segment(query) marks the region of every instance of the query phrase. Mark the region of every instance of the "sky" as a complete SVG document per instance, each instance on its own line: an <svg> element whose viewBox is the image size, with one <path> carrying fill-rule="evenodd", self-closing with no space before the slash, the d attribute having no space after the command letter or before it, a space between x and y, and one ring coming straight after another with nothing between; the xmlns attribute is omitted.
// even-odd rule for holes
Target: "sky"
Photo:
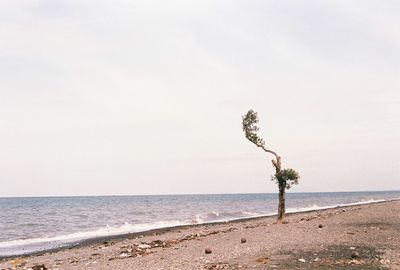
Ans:
<svg viewBox="0 0 400 270"><path fill-rule="evenodd" d="M270 156L246 140L241 129L241 117L250 109L257 111L260 119L260 135L267 141L267 146L282 156L282 167L296 169L301 175L300 183L289 191L294 192L379 190L400 190L400 1L343 0L331 1L202 0L198 1L124 0L1 0L0 8L0 196L120 195L277 192L277 186L270 181L273 170Z"/></svg>

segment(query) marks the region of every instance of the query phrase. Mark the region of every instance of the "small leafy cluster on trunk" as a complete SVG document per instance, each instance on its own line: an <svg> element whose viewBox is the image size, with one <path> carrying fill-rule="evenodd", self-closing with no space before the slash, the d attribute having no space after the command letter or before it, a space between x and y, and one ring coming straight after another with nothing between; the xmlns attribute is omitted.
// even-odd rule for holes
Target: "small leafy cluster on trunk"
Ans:
<svg viewBox="0 0 400 270"><path fill-rule="evenodd" d="M298 181L300 177L297 171L293 170L295 169L284 169L280 171L271 177L271 180L276 182L278 185L282 185L283 186L287 189L290 189L292 185L298 184Z"/></svg>

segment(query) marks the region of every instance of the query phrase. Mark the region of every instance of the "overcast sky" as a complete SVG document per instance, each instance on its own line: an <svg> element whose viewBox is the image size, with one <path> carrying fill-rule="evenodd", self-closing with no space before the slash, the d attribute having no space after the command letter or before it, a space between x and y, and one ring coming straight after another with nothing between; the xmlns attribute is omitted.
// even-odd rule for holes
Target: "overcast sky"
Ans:
<svg viewBox="0 0 400 270"><path fill-rule="evenodd" d="M261 133L270 147L282 156L283 167L295 168L301 175L300 185L293 188L292 192L315 191L385 190L400 189L400 1L329 1L203 0L197 1L165 0L1 0L0 9L0 196L88 195L277 192L277 187L269 180L273 170L269 156L246 140L241 129L241 116L251 107L259 113Z"/></svg>

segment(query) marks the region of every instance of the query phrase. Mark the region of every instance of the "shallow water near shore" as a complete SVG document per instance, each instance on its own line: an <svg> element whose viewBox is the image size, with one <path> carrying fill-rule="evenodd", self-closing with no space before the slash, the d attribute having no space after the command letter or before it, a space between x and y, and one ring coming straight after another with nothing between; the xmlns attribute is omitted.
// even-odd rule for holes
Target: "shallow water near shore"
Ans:
<svg viewBox="0 0 400 270"><path fill-rule="evenodd" d="M131 233L175 226L216 222L271 215L276 214L277 194L225 194L223 195L183 195L141 196L109 196L87 197L53 197L31 198L0 198L0 257L24 254L71 245L87 239ZM329 208L348 205L376 202L400 198L400 191L388 192L349 192L327 193L287 193L287 212L297 212Z"/></svg>

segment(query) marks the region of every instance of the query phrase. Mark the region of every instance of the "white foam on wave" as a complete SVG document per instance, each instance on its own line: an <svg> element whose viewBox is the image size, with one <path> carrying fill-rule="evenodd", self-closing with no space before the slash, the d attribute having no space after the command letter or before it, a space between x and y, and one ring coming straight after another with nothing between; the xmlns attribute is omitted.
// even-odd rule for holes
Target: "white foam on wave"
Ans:
<svg viewBox="0 0 400 270"><path fill-rule="evenodd" d="M108 226L91 231L81 232L63 235L49 237L15 240L4 242L0 242L0 248L14 247L37 244L46 243L50 243L54 242L63 244L89 239L101 237L112 236L120 235L130 233L141 232L155 229L172 227L176 226L183 225L181 221L159 221L159 222L140 224L135 224L125 223L120 226Z"/></svg>
<svg viewBox="0 0 400 270"><path fill-rule="evenodd" d="M298 208L288 208L286 212L287 213L294 213L312 211L319 210L330 209L340 207L352 206L368 204L387 201L383 199L371 199L369 200L362 200L357 202L341 204L337 204L324 206L319 206L315 204L314 204L311 206L304 207Z"/></svg>
<svg viewBox="0 0 400 270"><path fill-rule="evenodd" d="M192 218L185 221L186 223L193 224L215 223L218 222L225 222L243 219L246 218L261 217L266 215L264 214L253 212L244 211L236 212L222 212L222 213L215 211L210 212L201 214L197 214Z"/></svg>

